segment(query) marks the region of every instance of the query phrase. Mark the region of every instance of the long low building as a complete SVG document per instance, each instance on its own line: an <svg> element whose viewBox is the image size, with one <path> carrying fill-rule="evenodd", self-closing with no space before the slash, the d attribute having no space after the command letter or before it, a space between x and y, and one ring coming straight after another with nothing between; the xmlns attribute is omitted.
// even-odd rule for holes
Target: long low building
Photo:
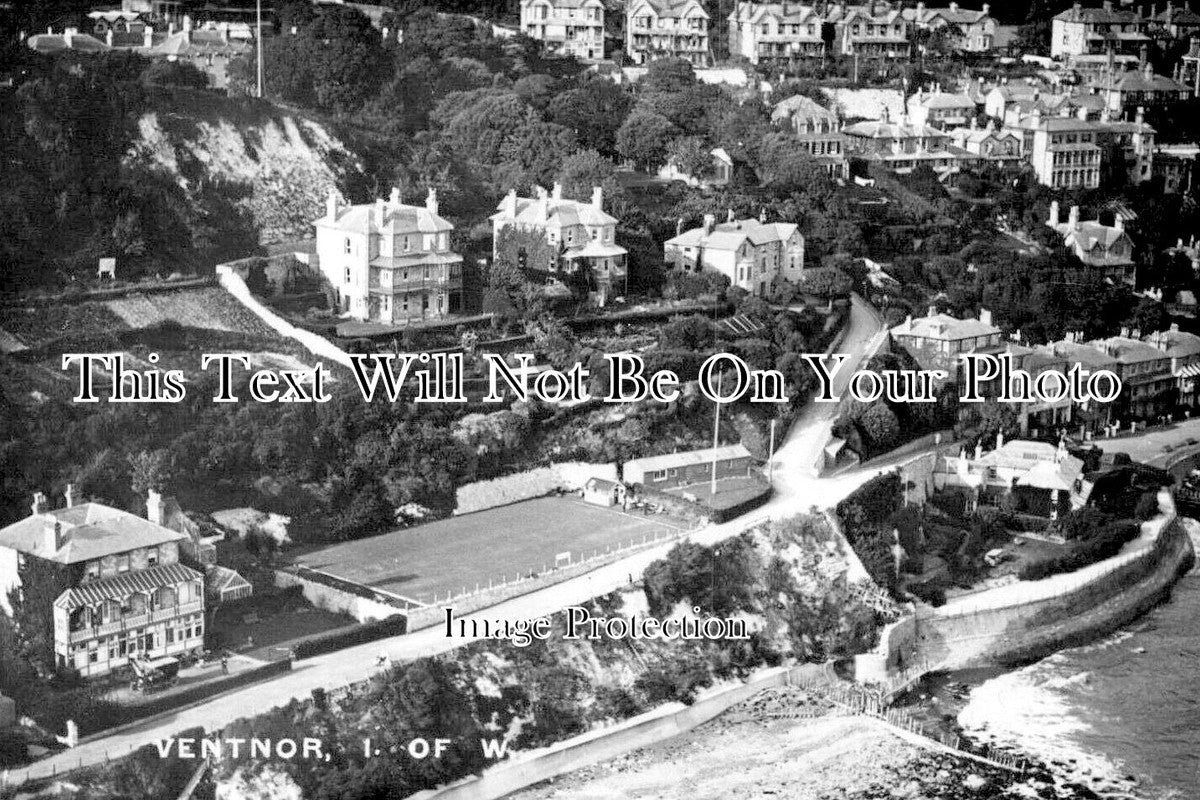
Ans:
<svg viewBox="0 0 1200 800"><path fill-rule="evenodd" d="M641 484L650 488L662 489L701 483L713 477L715 464L717 479L749 476L755 460L743 445L739 444L629 460L622 466L623 481L628 484Z"/></svg>

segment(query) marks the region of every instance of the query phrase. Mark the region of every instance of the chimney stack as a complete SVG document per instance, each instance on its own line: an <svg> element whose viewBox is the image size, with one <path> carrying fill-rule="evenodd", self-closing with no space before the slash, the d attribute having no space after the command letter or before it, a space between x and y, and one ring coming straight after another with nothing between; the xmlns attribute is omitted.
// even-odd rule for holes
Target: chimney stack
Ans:
<svg viewBox="0 0 1200 800"><path fill-rule="evenodd" d="M43 522L43 543L42 547L44 556L47 557L51 556L59 551L65 543L65 538L61 522L57 518L51 517L46 517Z"/></svg>
<svg viewBox="0 0 1200 800"><path fill-rule="evenodd" d="M515 189L511 189L505 197L503 203L503 212L506 218L515 218L517 214L517 195Z"/></svg>
<svg viewBox="0 0 1200 800"><path fill-rule="evenodd" d="M46 495L41 492L35 492L33 496L33 501L31 507L33 515L39 515L44 513L49 510L49 507Z"/></svg>
<svg viewBox="0 0 1200 800"><path fill-rule="evenodd" d="M392 208L395 209L400 205L401 195L400 191L397 187L393 187L390 192L389 197L389 203Z"/></svg>
<svg viewBox="0 0 1200 800"><path fill-rule="evenodd" d="M163 500L160 493L150 488L147 493L147 510L146 515L148 520L152 523L159 526L163 525Z"/></svg>
<svg viewBox="0 0 1200 800"><path fill-rule="evenodd" d="M734 223L735 219L734 211L731 209L727 209L727 223Z"/></svg>
<svg viewBox="0 0 1200 800"><path fill-rule="evenodd" d="M439 204L436 189L431 187L428 191L425 203L427 211L431 214L436 216L439 212Z"/></svg>
<svg viewBox="0 0 1200 800"><path fill-rule="evenodd" d="M1119 231L1124 231L1124 219L1119 213L1114 215L1114 223L1113 227Z"/></svg>
<svg viewBox="0 0 1200 800"><path fill-rule="evenodd" d="M1056 229L1060 222L1060 208L1058 200L1052 200L1050 205L1048 225Z"/></svg>
<svg viewBox="0 0 1200 800"><path fill-rule="evenodd" d="M72 508L75 503L75 487L73 483L68 483L64 492L64 500L67 508Z"/></svg>
<svg viewBox="0 0 1200 800"><path fill-rule="evenodd" d="M680 236L682 234L684 225L684 219L681 217L677 219L676 230L676 236ZM1182 240L1180 240L1180 244L1182 245Z"/></svg>
<svg viewBox="0 0 1200 800"><path fill-rule="evenodd" d="M106 32L105 41L106 45L111 48L113 46L114 36L113 31L110 27Z"/></svg>
<svg viewBox="0 0 1200 800"><path fill-rule="evenodd" d="M714 214L704 214L703 223L704 234L707 235L711 234L715 228L716 222L716 218Z"/></svg>
<svg viewBox="0 0 1200 800"><path fill-rule="evenodd" d="M1076 205L1071 207L1069 214L1069 224L1072 229L1077 229L1080 225L1080 211L1078 206Z"/></svg>
<svg viewBox="0 0 1200 800"><path fill-rule="evenodd" d="M936 304L931 303L927 309L927 316L930 317L936 316L938 312Z"/></svg>
<svg viewBox="0 0 1200 800"><path fill-rule="evenodd" d="M603 204L603 191L602 187L597 186L593 187L591 203L594 208L598 210L602 210Z"/></svg>
<svg viewBox="0 0 1200 800"><path fill-rule="evenodd" d="M154 30L152 26L148 25L144 27L143 36L143 48L150 48L153 44L153 36Z"/></svg>
<svg viewBox="0 0 1200 800"><path fill-rule="evenodd" d="M991 326L993 322L992 312L988 309L982 307L979 314L979 321L984 324Z"/></svg>
<svg viewBox="0 0 1200 800"><path fill-rule="evenodd" d="M326 218L331 221L336 221L338 215L339 199L338 193L336 189L331 187L328 193L326 201Z"/></svg>
<svg viewBox="0 0 1200 800"><path fill-rule="evenodd" d="M562 200L562 187L561 183L556 181L553 185L552 190L551 196L553 200Z"/></svg>

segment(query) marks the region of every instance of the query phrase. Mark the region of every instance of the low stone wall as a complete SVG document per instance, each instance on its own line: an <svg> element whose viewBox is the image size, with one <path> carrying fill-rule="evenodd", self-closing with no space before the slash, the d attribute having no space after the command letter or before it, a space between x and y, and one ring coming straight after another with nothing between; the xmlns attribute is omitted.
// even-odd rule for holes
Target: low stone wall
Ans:
<svg viewBox="0 0 1200 800"><path fill-rule="evenodd" d="M405 613L403 608L374 600L283 570L275 570L275 585L282 588L299 586L304 597L314 606L331 612L348 614L360 622L377 620Z"/></svg>
<svg viewBox="0 0 1200 800"><path fill-rule="evenodd" d="M616 463L563 462L493 479L463 485L456 490L456 514L471 513L547 495L558 489L577 491L592 477L613 481L618 480Z"/></svg>
<svg viewBox="0 0 1200 800"><path fill-rule="evenodd" d="M1063 647L1082 645L1136 619L1165 598L1177 577L1191 567L1194 557L1192 545L1170 505L1166 513L1148 524L1156 527L1154 543L1138 552L1119 555L1077 573L999 588L973 596L969 602L935 609L921 609L917 616L917 658L949 668L1020 664L1041 658Z"/></svg>

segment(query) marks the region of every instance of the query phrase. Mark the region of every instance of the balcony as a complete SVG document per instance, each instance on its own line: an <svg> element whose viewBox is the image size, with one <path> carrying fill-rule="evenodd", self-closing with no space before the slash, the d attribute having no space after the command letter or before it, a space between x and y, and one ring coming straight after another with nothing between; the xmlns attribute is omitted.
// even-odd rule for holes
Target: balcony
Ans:
<svg viewBox="0 0 1200 800"><path fill-rule="evenodd" d="M133 616L128 616L116 621L69 631L68 642L72 644L110 635L173 619L184 615L203 612L203 601L194 601L168 608L153 610L149 612Z"/></svg>

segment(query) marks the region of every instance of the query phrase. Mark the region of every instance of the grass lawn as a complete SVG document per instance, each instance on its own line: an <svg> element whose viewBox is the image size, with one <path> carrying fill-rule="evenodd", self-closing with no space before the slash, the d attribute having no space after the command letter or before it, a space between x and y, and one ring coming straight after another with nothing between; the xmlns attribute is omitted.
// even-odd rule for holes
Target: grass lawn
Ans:
<svg viewBox="0 0 1200 800"><path fill-rule="evenodd" d="M357 624L354 618L314 607L296 592L273 591L261 592L256 585L256 594L248 599L218 610L210 626L208 641L211 650L227 649L263 661L277 660L286 656L286 646L299 638Z"/></svg>
<svg viewBox="0 0 1200 800"><path fill-rule="evenodd" d="M536 572L554 564L557 553L570 552L573 561L648 537L669 535L681 530L676 523L653 517L589 504L574 496L540 498L311 551L296 556L292 561L352 581L424 602L457 591Z"/></svg>
<svg viewBox="0 0 1200 800"><path fill-rule="evenodd" d="M685 497L713 509L719 510L736 506L762 494L771 488L764 480L747 477L725 479L717 481L715 494L713 493L711 483L707 482L680 487L673 487L665 490Z"/></svg>

